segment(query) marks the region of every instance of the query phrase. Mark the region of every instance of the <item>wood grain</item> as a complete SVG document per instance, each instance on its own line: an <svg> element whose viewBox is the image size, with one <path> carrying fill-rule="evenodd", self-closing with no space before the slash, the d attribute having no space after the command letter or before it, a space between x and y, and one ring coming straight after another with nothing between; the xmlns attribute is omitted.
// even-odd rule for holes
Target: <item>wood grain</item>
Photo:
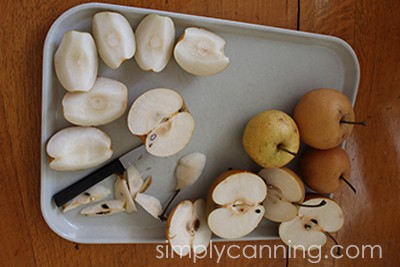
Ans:
<svg viewBox="0 0 400 267"><path fill-rule="evenodd" d="M361 64L361 81L355 109L357 116L368 121L367 128L356 128L346 147L352 159L353 168L352 179L359 192L356 197L346 188L334 196L344 208L347 218L345 227L336 236L342 245L381 244L383 249L383 259L324 259L317 266L395 266L400 263L399 248L400 239L396 231L400 224L396 198L400 188L399 170L400 156L400 142L398 136L400 129L400 28L399 15L400 10L399 1L315 0L282 0L221 0L217 1L137 0L129 1L108 1L108 2L254 23L335 35L347 41L354 47ZM157 259L156 245L98 245L74 244L59 237L45 223L40 210L40 148L42 51L46 33L56 18L66 10L85 1L36 1L32 0L14 1L6 0L1 3L0 15L1 25L0 117L1 127L0 134L1 184L0 207L2 211L0 223L0 235L3 239L0 246L0 266L115 266L119 265L136 266L186 266L191 264L192 259L175 257L171 259ZM228 265L247 266L262 265L285 266L285 261L282 254L270 259L264 254L262 259L230 258L225 254L220 263L223 267ZM280 245L281 241L260 241L256 242L237 242L240 248L251 245ZM201 259L197 264L203 266L216 265L216 257ZM290 259L290 266L303 266L309 263L309 259ZM214 243L219 250L230 243ZM329 253L330 243L322 252Z"/></svg>
<svg viewBox="0 0 400 267"><path fill-rule="evenodd" d="M347 219L345 226L337 235L339 242L344 246L357 245L360 249L364 245L380 245L382 249L382 259L379 259L377 247L374 252L374 259L369 255L364 259L360 256L355 259L345 257L334 262L336 266L394 266L400 263L399 245L400 237L396 232L400 224L399 209L397 205L398 193L400 186L400 141L399 137L400 125L400 18L398 14L400 7L400 1L363 1L343 0L319 1L306 0L301 1L300 24L301 30L334 35L344 39L352 45L359 59L361 71L361 77L355 109L356 117L360 120L367 120L367 127L356 127L346 146L347 150L352 161L352 182L358 190L357 195L353 195L350 190L343 189L340 193L334 195L335 199L342 205ZM352 247L349 251L350 256L356 255L356 249ZM365 250L367 255L369 251Z"/></svg>

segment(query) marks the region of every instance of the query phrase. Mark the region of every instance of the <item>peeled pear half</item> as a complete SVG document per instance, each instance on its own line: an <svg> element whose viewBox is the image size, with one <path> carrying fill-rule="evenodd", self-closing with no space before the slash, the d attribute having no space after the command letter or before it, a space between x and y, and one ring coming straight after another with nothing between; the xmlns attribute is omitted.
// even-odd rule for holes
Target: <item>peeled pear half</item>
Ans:
<svg viewBox="0 0 400 267"><path fill-rule="evenodd" d="M199 76L205 76L217 74L225 69L229 63L229 58L224 55L225 40L219 36L211 32L201 28L189 27L185 31L176 45L174 49L174 57L179 66L189 73Z"/></svg>
<svg viewBox="0 0 400 267"><path fill-rule="evenodd" d="M149 14L138 24L136 31L136 42L137 48L135 56L135 59L137 63L142 70L149 71L159 72L165 68L169 61L172 55L173 48L175 41L175 28L172 19L166 16L162 16L155 14Z"/></svg>
<svg viewBox="0 0 400 267"><path fill-rule="evenodd" d="M126 60L132 58L136 50L136 45L134 33L127 19L122 14L107 11L98 13L94 16L92 26L93 34L97 47L99 55L106 65L112 69L116 69Z"/></svg>
<svg viewBox="0 0 400 267"><path fill-rule="evenodd" d="M98 77L91 91L85 92L70 92L66 93L62 101L63 111L65 119L74 124L82 126L95 126L107 124L117 119L123 115L127 108L128 98L128 89L124 84L118 81L106 78Z"/></svg>
<svg viewBox="0 0 400 267"><path fill-rule="evenodd" d="M147 91L135 100L130 109L128 116L128 126L130 131L141 139L145 143L147 151L154 156L165 157L170 156L177 153L185 147L191 139L194 129L194 119L187 109L181 96L176 92L170 89L162 88L158 88Z"/></svg>
<svg viewBox="0 0 400 267"><path fill-rule="evenodd" d="M76 31L67 31L64 35L62 40L54 56L54 66L56 75L62 86L67 90L72 92L75 91L87 91L92 88L97 76L98 70L98 59L96 46L93 38L89 33Z"/></svg>
<svg viewBox="0 0 400 267"><path fill-rule="evenodd" d="M47 153L50 158L50 168L60 171L72 171L86 169L97 166L110 158L112 154L111 143L109 136L99 129L91 127L68 127L58 132L51 137L47 144L46 149Z"/></svg>

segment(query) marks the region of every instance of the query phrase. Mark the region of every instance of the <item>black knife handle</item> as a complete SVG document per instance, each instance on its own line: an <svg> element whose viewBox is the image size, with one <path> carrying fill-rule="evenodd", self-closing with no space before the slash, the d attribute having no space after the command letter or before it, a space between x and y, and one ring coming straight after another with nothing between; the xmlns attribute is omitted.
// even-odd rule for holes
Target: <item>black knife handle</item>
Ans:
<svg viewBox="0 0 400 267"><path fill-rule="evenodd" d="M122 173L125 169L121 163L118 159L116 159L87 176L81 179L64 189L54 195L53 199L56 205L59 207L63 205L75 197L106 178L111 175L117 173Z"/></svg>

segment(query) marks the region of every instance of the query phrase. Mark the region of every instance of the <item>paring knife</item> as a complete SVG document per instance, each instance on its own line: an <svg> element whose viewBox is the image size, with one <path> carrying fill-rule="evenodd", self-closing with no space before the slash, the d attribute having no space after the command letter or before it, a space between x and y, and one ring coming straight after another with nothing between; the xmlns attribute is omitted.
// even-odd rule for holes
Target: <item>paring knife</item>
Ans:
<svg viewBox="0 0 400 267"><path fill-rule="evenodd" d="M141 145L135 148L118 158L114 160L97 170L85 177L81 179L64 189L54 195L53 199L56 205L60 207L75 197L106 178L111 175L117 173L122 173L137 160L143 155L147 153L145 145Z"/></svg>

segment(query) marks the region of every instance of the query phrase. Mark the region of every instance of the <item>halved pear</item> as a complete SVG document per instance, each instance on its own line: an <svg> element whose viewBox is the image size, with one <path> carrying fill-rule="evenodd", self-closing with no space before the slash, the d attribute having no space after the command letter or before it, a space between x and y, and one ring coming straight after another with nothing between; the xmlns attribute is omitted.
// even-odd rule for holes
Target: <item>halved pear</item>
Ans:
<svg viewBox="0 0 400 267"><path fill-rule="evenodd" d="M224 55L225 42L226 41L219 36L205 29L193 27L188 27L180 38L174 49L174 57L179 66L189 73L200 76L214 75L224 70L229 65L229 58Z"/></svg>
<svg viewBox="0 0 400 267"><path fill-rule="evenodd" d="M175 190L180 190L183 188L196 182L201 175L206 162L206 157L204 154L197 152L193 152L181 158L178 162L177 166L175 170L175 176L178 182Z"/></svg>
<svg viewBox="0 0 400 267"><path fill-rule="evenodd" d="M290 169L284 167L282 168L277 168L263 169L257 174L264 179L267 184L267 189L268 193L266 198L263 203L265 210L264 217L275 222L282 222L291 220L297 216L299 204L303 202L305 195L305 188L301 179Z"/></svg>
<svg viewBox="0 0 400 267"><path fill-rule="evenodd" d="M130 131L135 135L139 136L146 146L147 151L154 156L166 157L177 153L185 147L191 139L194 129L194 121L192 116L188 111L182 98L178 93L170 89L160 88L147 91L135 100L130 109L128 116L128 126Z"/></svg>
<svg viewBox="0 0 400 267"><path fill-rule="evenodd" d="M63 87L67 90L72 92L75 91L87 91L91 89L96 79L98 71L98 59L96 46L92 36L89 33L76 31L67 31L64 35L62 40L54 56L54 66L57 77Z"/></svg>
<svg viewBox="0 0 400 267"><path fill-rule="evenodd" d="M203 199L199 199L193 202L188 200L181 201L173 210L168 217L166 229L166 235L170 245L175 253L182 257L187 255L192 252L195 254L202 254L207 248L211 239L212 233L207 224L205 213L205 202Z"/></svg>
<svg viewBox="0 0 400 267"><path fill-rule="evenodd" d="M134 33L127 19L122 15L118 13L105 11L96 14L93 18L92 28L94 37L97 47L99 55L106 65L112 69L116 69L126 60L132 58L136 50L136 46Z"/></svg>
<svg viewBox="0 0 400 267"><path fill-rule="evenodd" d="M65 94L62 101L63 111L65 119L74 124L82 126L97 126L109 123L117 119L123 115L127 108L128 98L128 89L124 84L118 81L102 77L98 77L91 91L85 92L69 92Z"/></svg>
<svg viewBox="0 0 400 267"><path fill-rule="evenodd" d="M131 195L128 187L128 183L126 177L123 175L117 175L117 177L114 184L114 190L115 198L124 201L125 205L125 209L127 213L131 213L137 210L136 206Z"/></svg>
<svg viewBox="0 0 400 267"><path fill-rule="evenodd" d="M123 212L125 210L124 206L125 202L121 200L117 200L113 199L114 200L109 200L96 204L92 205L81 210L80 214L82 215L89 216L104 216L111 215L117 213Z"/></svg>
<svg viewBox="0 0 400 267"><path fill-rule="evenodd" d="M267 189L265 183L262 178L255 174L250 172L239 170L232 170L223 173L215 180L210 189L208 195L207 204L208 224L212 232L219 237L230 239L236 238L240 238L252 232L258 225L262 219L265 211L262 203L267 195Z"/></svg>
<svg viewBox="0 0 400 267"><path fill-rule="evenodd" d="M112 153L111 144L111 140L107 134L97 128L91 127L68 127L54 134L47 143L46 150L50 158L50 168L60 171L69 171L80 170L94 167L102 163L111 157Z"/></svg>
<svg viewBox="0 0 400 267"><path fill-rule="evenodd" d="M136 42L137 48L135 56L135 59L137 63L142 70L149 71L159 72L165 68L169 61L172 55L172 52L175 41L175 28L172 19L168 17L155 14L149 14L138 24L136 31Z"/></svg>
<svg viewBox="0 0 400 267"><path fill-rule="evenodd" d="M316 206L323 201L327 202L325 205L318 207L300 207L297 216L290 221L281 223L279 230L279 235L283 242L294 249L307 250L314 250L324 245L327 241L328 237L333 239L330 234L341 229L344 223L344 216L341 208L334 200L321 196L314 196L310 199L303 202L304 205Z"/></svg>

